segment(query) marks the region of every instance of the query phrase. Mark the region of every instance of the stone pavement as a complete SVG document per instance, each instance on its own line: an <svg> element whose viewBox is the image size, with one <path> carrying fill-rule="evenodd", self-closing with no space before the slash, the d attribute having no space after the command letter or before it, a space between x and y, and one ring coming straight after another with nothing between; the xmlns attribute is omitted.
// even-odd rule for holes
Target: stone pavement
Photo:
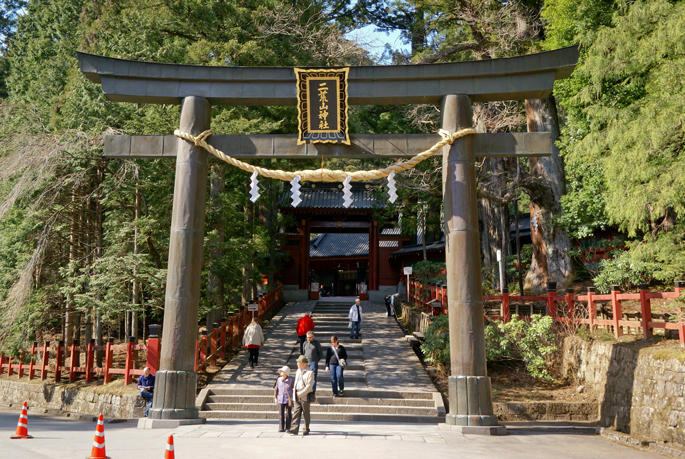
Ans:
<svg viewBox="0 0 685 459"><path fill-rule="evenodd" d="M546 459L550 458L647 459L665 457L617 444L595 435L567 434L510 428L510 435L503 437L487 437L439 431L435 425L416 424L351 423L318 421L312 423L312 434L306 437L285 435L277 432L277 421L210 421L204 425L152 430L137 429L135 422L105 424L106 454L114 459L128 457L163 458L166 439L170 433L174 433L175 453L177 459L199 459L220 457L262 459L278 457L305 459L328 455L336 457L352 457L356 459L403 458L507 458ZM0 410L0 459L63 459L82 458L89 455L95 430L95 423L33 413L29 410L29 433L36 438L29 440L9 440L15 429L19 412L12 410Z"/></svg>
<svg viewBox="0 0 685 459"><path fill-rule="evenodd" d="M329 374L325 373L325 360L319 362L320 368L317 380L317 401L311 405L313 419L334 421L420 422L436 423L444 421L444 408L442 400L415 353L407 342L394 317L387 317L384 305L366 301L362 302L362 315L361 340L349 339L347 312L354 302L353 298L324 298L320 300L287 304L265 329L266 344L260 349L259 366L251 369L247 363L247 353L243 351L219 372L198 398L196 405L201 408L201 416L218 419L277 419L277 409L272 396L278 368L286 364L294 371L299 350L295 328L303 313L310 312L315 324L314 333L326 352L332 334L337 335L348 354L348 367L345 371L345 397L333 398Z"/></svg>

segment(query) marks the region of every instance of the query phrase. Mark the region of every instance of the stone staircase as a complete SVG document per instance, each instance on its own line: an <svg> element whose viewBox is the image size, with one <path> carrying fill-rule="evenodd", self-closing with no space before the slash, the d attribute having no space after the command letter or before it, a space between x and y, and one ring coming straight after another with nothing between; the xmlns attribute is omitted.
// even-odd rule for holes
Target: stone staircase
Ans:
<svg viewBox="0 0 685 459"><path fill-rule="evenodd" d="M407 390L401 389L393 382L398 369L393 366L386 379L374 373L383 371L376 362L389 360L377 355L378 345L365 349L364 336L374 336L374 344L383 339L378 333L391 331L396 340L390 347L401 346L416 360L415 364L420 364L408 345L401 338L401 332L397 325L384 320L385 307L366 302L362 303L363 319L360 340L350 340L347 315L353 300L347 299L342 302L325 300L311 301L310 311L315 324L315 338L321 343L324 353L330 345L330 336L335 334L348 353L348 366L344 371L345 391L343 397L333 397L329 373L325 373L325 360L320 361L317 382L316 400L311 404L311 420L388 422L397 423L435 423L444 422L445 412L440 394L430 385L408 385ZM273 399L273 387L276 377L276 360L273 356L267 365L271 366L268 376L258 378L256 374L250 376L260 384L210 384L198 398L202 416L211 419L278 419L278 408ZM299 355L299 345L290 330L290 339L283 339L283 344L287 344L281 363L290 366L293 375L296 368L296 360ZM293 326L302 313L296 311L290 321ZM263 367L260 356L260 367L253 369L240 367L247 373ZM414 367L409 373L422 372ZM271 339L268 334L266 346L270 344ZM374 374L369 384L369 373ZM236 381L240 378L231 378L230 382ZM371 368L367 368L367 362L371 363ZM410 360L406 357L400 361Z"/></svg>

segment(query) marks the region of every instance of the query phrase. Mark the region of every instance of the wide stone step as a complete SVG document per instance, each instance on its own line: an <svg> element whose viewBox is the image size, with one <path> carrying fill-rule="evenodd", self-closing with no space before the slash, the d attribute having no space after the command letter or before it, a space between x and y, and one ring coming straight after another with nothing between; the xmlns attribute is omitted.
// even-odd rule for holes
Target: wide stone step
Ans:
<svg viewBox="0 0 685 459"><path fill-rule="evenodd" d="M400 407L376 405L357 405L335 404L327 404L311 403L311 413L349 413L372 414L394 414L409 415L428 416L437 414L435 408L413 407ZM263 403L259 404L253 403L211 403L205 404L204 410L210 411L278 411L278 407L272 400L271 403Z"/></svg>
<svg viewBox="0 0 685 459"><path fill-rule="evenodd" d="M433 400L433 394L426 392L387 391L367 389L351 389L345 391L345 398L366 398L393 399L416 400ZM245 389L213 387L210 391L209 396L222 395L273 396L273 389L265 389L247 388ZM317 397L332 397L332 390L323 388L317 390Z"/></svg>
<svg viewBox="0 0 685 459"><path fill-rule="evenodd" d="M434 408L434 402L430 400L394 399L370 398L348 397L346 391L346 395L342 397L334 397L330 396L326 397L317 395L316 403L323 405L351 405L394 406L421 407ZM223 404L268 404L273 403L273 391L270 396L230 395L211 395L207 397L206 403Z"/></svg>
<svg viewBox="0 0 685 459"><path fill-rule="evenodd" d="M343 375L345 382L366 381L366 375L364 367L360 370L349 370L346 368ZM318 382L323 378L330 381L330 373L325 372L325 367L320 367L318 374ZM291 375L295 375L294 374L295 369L291 367Z"/></svg>
<svg viewBox="0 0 685 459"><path fill-rule="evenodd" d="M311 414L312 421L328 421L361 422L396 423L425 423L436 424L445 422L445 416L418 416L412 415L380 414L340 413L320 412ZM278 411L201 411L199 416L210 419L240 419L263 420L278 420ZM315 431L317 426L314 424L310 427Z"/></svg>

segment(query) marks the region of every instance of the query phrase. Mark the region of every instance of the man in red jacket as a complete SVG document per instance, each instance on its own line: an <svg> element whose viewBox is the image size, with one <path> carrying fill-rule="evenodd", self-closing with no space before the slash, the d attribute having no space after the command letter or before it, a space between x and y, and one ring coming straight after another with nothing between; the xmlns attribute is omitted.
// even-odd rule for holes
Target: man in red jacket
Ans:
<svg viewBox="0 0 685 459"><path fill-rule="evenodd" d="M299 340L300 346L300 354L303 355L303 345L306 340L306 336L307 332L312 331L315 327L314 323L310 316L309 312L303 314L302 318L298 320L296 328Z"/></svg>

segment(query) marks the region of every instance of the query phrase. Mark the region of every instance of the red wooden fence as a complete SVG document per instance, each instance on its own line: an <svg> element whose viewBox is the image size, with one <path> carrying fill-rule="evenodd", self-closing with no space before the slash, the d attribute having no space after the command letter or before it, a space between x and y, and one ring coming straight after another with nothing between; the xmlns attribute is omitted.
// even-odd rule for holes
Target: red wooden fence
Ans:
<svg viewBox="0 0 685 459"><path fill-rule="evenodd" d="M623 336L623 327L630 327L641 330L645 339L652 338L652 329L659 328L669 330L678 330L680 343L685 345L685 324L681 318L676 322L660 322L652 319L651 299L675 299L685 292L685 281L677 281L673 292L649 292L647 284L640 284L639 293L620 293L618 286L612 286L610 294L597 294L594 287L589 287L586 295L575 295L570 288L560 295L556 288L556 283L549 282L546 296L514 296L505 291L503 295L482 297L484 301L501 301L501 315L487 318L507 321L511 320L510 303L515 301L546 302L546 315L552 316L558 322L574 321L576 323L587 324L593 331L598 326L605 326L612 329L616 337ZM421 284L418 280L411 278L409 282L409 301L415 305L430 308L429 304L437 299L441 304L441 312L447 314L447 287L439 283ZM621 302L628 300L640 300L639 320L624 320ZM610 320L597 318L597 305L599 301L611 302L612 316ZM587 313L578 314L577 303L585 304ZM682 312L679 308L676 313L681 316Z"/></svg>
<svg viewBox="0 0 685 459"><path fill-rule="evenodd" d="M113 375L124 375L125 384L130 384L135 376L143 375L143 369L136 368L138 353L142 351L146 353L146 365L154 375L159 368L160 340L156 333L151 333L146 344L136 344L131 336L126 344L113 345L114 339L110 337L105 345L96 347L94 339L86 346L79 346L76 341L66 350L63 340L52 346L46 340L40 348L35 341L30 348L21 352L20 356L6 356L0 353L0 376L7 372L8 377L16 374L19 378L26 376L30 379L39 378L46 381L50 372L54 381L59 382L65 377L70 381L75 381L78 373L84 373L86 382L91 382L95 374L101 374L105 383L111 382ZM206 370L207 360L212 365L216 365L216 359L225 357L227 350L241 343L242 332L251 319L252 313L247 311L246 306L242 306L234 313L229 313L229 319L221 318L221 325L215 323L210 334L203 330L201 338L196 341L196 349L195 370L202 372ZM254 315L260 321L268 317L283 305L281 287L258 298L258 311ZM125 361L123 369L114 366L114 352L125 352ZM97 351L103 352L103 367L94 366ZM64 363L65 351L70 355L69 366ZM151 331L160 327L152 325Z"/></svg>
<svg viewBox="0 0 685 459"><path fill-rule="evenodd" d="M196 342L195 361L195 372L206 372L207 364L215 366L217 358L224 358L227 350L235 346L241 346L244 330L251 321L253 313L248 310L247 305L242 305L235 312L229 313L229 318L222 318L220 324L212 324L212 329L207 323L207 330L202 330L200 339ZM274 313L283 305L282 289L280 288L260 296L257 302L258 311L254 313L254 317L260 322Z"/></svg>

